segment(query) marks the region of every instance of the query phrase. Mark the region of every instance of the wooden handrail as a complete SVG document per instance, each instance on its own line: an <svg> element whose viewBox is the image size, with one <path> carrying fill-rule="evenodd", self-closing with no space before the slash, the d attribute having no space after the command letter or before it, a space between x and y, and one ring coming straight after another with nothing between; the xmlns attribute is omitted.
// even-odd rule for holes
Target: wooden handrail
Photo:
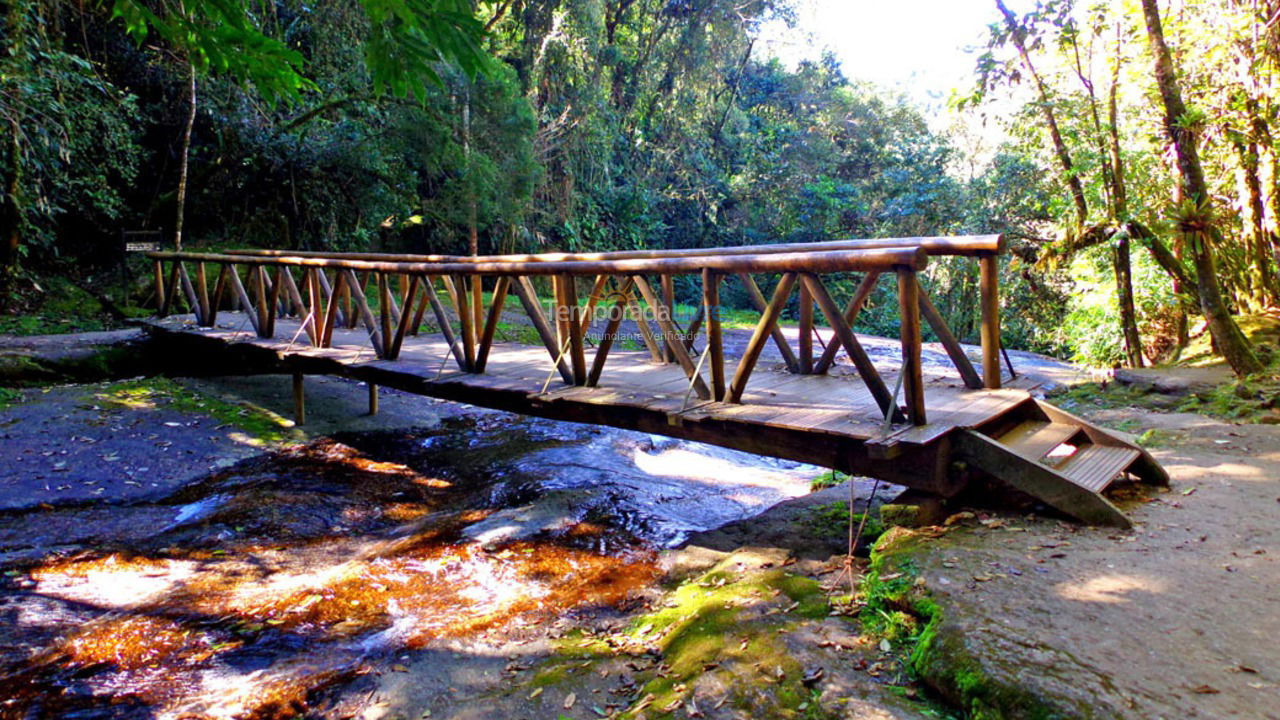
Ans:
<svg viewBox="0 0 1280 720"><path fill-rule="evenodd" d="M739 255L713 255L671 258L644 258L609 260L541 261L490 261L473 263L378 261L296 255L271 256L184 252L149 252L147 258L164 261L232 263L243 265L313 267L369 272L438 275L543 276L567 274L573 276L656 274L700 274L704 268L721 273L731 273L887 271L902 268L920 271L928 264L928 252L919 247L892 247L881 249Z"/></svg>
<svg viewBox="0 0 1280 720"><path fill-rule="evenodd" d="M589 262L615 260L648 259L777 254L803 252L822 252L903 248L920 248L932 256L979 256L1004 253L1005 241L1001 234L965 236L936 236L897 238L851 239L806 243L789 243L709 248L654 249L584 253L558 253L469 256L438 254L346 253L320 251L287 251L258 249L226 250L228 254L269 257L309 257L375 261L392 261L473 264L495 262Z"/></svg>
<svg viewBox="0 0 1280 720"><path fill-rule="evenodd" d="M658 341L641 313L634 318L654 362L677 362L689 380L689 391L704 401L740 402L764 345L772 339L792 372L825 373L840 346L853 358L855 369L888 419L925 423L924 387L920 363L922 317L933 327L969 387L998 387L998 299L995 269L1002 238L993 235L956 238L907 238L696 250L473 257L362 254L286 253L277 251L195 252L151 252L164 316L180 299L203 327L213 326L223 304L240 309L259 337L274 338L277 317L294 316L299 323L294 342L302 332L315 348L332 347L335 326L363 324L378 358L397 360L406 335L415 335L428 308L432 311L458 368L465 373L484 373L508 292L515 292L564 381L571 386L597 386L609 352L610 338L588 358L585 338L594 308L603 301L612 306L606 335L616 334L623 309L639 310L643 300L662 333ZM978 375L917 279L931 254L976 256L982 269L984 377ZM852 331L853 320L882 274L896 276L902 332L905 414ZM762 313L749 344L730 378L723 347L718 286L724 277L738 277ZM671 315L676 275L700 275L704 293L697 318L682 328ZM842 311L818 276L846 272L866 273L853 298ZM803 336L798 359L777 322L794 291L800 295ZM533 276L551 277L555 291L555 318L547 318L529 280ZM814 330L815 304L835 334L818 360L809 334ZM710 386L704 378L693 341L705 323ZM758 272L782 277L768 302L751 276ZM486 313L479 279L494 276L494 294ZM577 278L594 281L585 308L577 301ZM212 295L207 264L220 265ZM434 282L438 277L446 294L439 296ZM441 301L453 305L448 314Z"/></svg>

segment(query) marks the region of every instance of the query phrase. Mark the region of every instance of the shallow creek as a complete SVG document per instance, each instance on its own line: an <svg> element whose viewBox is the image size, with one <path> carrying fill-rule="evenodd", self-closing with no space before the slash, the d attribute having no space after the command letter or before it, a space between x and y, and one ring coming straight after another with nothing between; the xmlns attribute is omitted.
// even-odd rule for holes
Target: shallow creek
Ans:
<svg viewBox="0 0 1280 720"><path fill-rule="evenodd" d="M8 569L0 580L0 718L288 717L308 712L316 693L393 666L397 658L442 641L514 636L579 608L624 607L661 575L657 553L694 533L753 516L782 500L804 494L818 469L660 437L475 411L434 429L341 435L249 460L197 481L161 502L109 507L50 508L0 517L0 557Z"/></svg>

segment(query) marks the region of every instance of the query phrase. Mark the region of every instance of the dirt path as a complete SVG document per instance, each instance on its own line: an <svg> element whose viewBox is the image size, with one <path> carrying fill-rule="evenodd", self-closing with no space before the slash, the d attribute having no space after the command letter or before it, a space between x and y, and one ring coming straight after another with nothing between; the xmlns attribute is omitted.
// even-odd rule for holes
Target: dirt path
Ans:
<svg viewBox="0 0 1280 720"><path fill-rule="evenodd" d="M1280 432L1269 426L1235 426L1196 415L1113 409L1091 413L1097 420L1137 430L1157 430L1163 446L1152 451L1172 475L1172 490L1125 507L1137 524L1133 532L1118 534L1035 518L982 516L960 523L937 539L905 533L882 548L889 570L915 576L937 605L938 626L918 669L955 704L974 710L990 709L1021 716L1156 718L1280 718L1280 569Z"/></svg>

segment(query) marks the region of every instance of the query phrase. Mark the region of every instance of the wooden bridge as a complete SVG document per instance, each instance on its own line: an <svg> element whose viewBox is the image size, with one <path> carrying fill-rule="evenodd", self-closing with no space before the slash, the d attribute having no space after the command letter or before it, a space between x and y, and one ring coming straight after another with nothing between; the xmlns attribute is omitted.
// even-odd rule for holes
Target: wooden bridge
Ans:
<svg viewBox="0 0 1280 720"><path fill-rule="evenodd" d="M339 374L369 383L371 411L376 411L377 386L526 414L680 437L884 479L923 494L951 498L981 479L992 479L1088 523L1128 526L1128 521L1101 493L1122 475L1164 485L1168 477L1144 450L1033 397L1021 378L1002 385L997 258L1003 248L1000 236L866 240L711 249L470 257L257 251L152 253L160 313L149 325L157 336L260 354L292 370L298 414L304 417L303 374ZM920 277L931 256L971 257L980 267L982 371L978 371L931 301ZM896 283L902 364L882 375L851 328L880 280ZM741 352L726 352L720 296L725 281L739 281L761 315ZM957 370L960 381L927 380L922 368L922 322L928 324ZM496 341L510 294L516 296L535 345ZM701 287L701 303L689 318L677 318L675 280L682 276ZM777 321L794 294L799 298L798 342L793 348ZM830 291L831 274L862 274L855 290L842 305ZM785 371L756 370L769 343L775 344ZM857 375L839 378L828 372L842 349L851 360ZM621 348L617 339L623 327L635 326L639 350ZM768 298L753 275L779 275ZM537 294L537 285L550 286L550 306ZM817 309L829 330L820 332Z"/></svg>

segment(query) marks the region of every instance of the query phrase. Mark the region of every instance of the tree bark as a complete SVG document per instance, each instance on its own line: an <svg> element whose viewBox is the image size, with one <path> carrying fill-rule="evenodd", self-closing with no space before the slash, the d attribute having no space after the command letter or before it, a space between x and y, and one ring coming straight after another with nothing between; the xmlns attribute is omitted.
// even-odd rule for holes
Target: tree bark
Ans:
<svg viewBox="0 0 1280 720"><path fill-rule="evenodd" d="M1193 132L1181 126L1186 111L1170 51L1165 42L1157 0L1142 0L1149 42L1155 59L1154 74L1165 109L1164 126L1174 148L1186 200L1200 207L1207 207L1210 199ZM1209 242L1215 235L1211 217L1204 217L1192 228L1186 223L1181 231L1189 242L1197 274L1200 306L1216 345L1237 375L1244 375L1260 371L1262 367L1247 338L1234 321L1222 294L1212 247Z"/></svg>
<svg viewBox="0 0 1280 720"><path fill-rule="evenodd" d="M996 5L1003 15L1010 32L1011 38L1026 69L1036 85L1040 99L1040 106L1063 174L1063 178L1068 187L1075 207L1077 218L1077 231L1083 228L1087 220L1088 208L1081 182L1076 174L1071 156L1059 129L1046 86L1035 69L1025 44L1025 34L1014 14L1006 8L1002 0L995 0Z"/></svg>
<svg viewBox="0 0 1280 720"><path fill-rule="evenodd" d="M183 135L180 156L179 178L177 187L174 237L174 250L182 250L184 226L185 204L187 189L190 150L192 133L197 111L196 80L195 65L188 63L189 79L188 96L189 108Z"/></svg>
<svg viewBox="0 0 1280 720"><path fill-rule="evenodd" d="M6 164L8 168L8 178L0 202L0 236L3 240L0 261L0 272L6 272L17 266L21 241L21 216L20 193L22 188L21 181L21 147L19 143L20 129L16 118L10 118L10 140L6 144Z"/></svg>
<svg viewBox="0 0 1280 720"><path fill-rule="evenodd" d="M1265 224L1265 212L1260 173L1260 157L1259 146L1255 138L1246 138L1236 143L1236 150L1239 157L1243 196L1240 204L1246 209L1244 220L1248 255L1255 269L1255 276L1252 283L1253 300L1260 307L1276 304L1280 297L1277 291L1277 277Z"/></svg>
<svg viewBox="0 0 1280 720"><path fill-rule="evenodd" d="M1113 237L1113 265L1116 278L1117 290L1126 359L1129 367L1138 368L1143 367L1142 341L1138 328L1132 281L1130 239L1127 230L1120 228Z"/></svg>

